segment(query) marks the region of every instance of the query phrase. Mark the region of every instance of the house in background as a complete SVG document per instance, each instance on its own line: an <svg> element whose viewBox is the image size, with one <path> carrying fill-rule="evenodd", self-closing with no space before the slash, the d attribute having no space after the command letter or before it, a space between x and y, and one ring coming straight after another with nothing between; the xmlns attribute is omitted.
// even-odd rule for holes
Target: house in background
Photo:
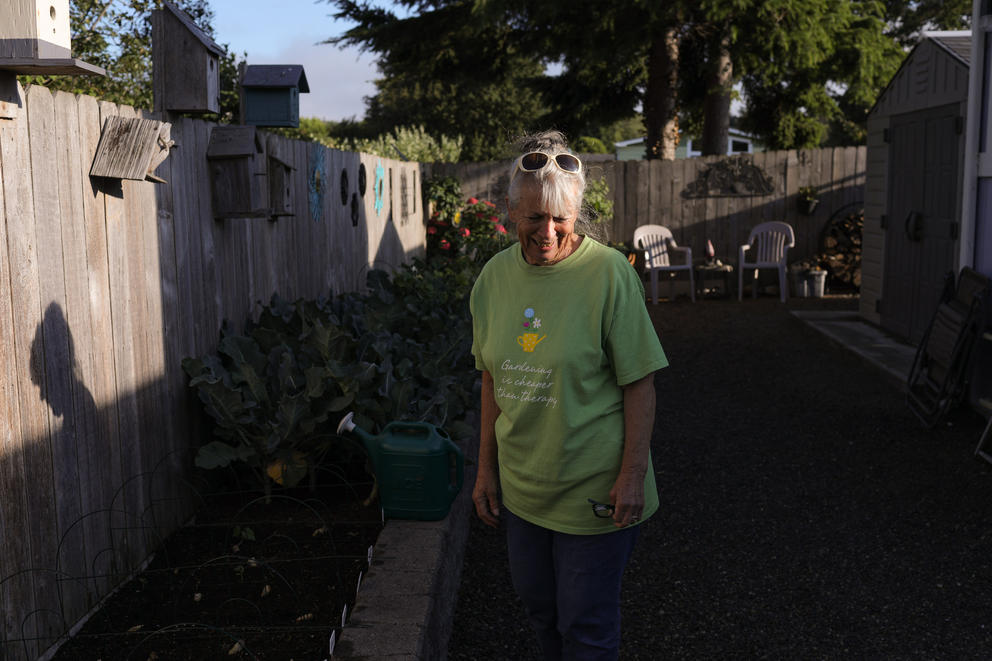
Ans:
<svg viewBox="0 0 992 661"><path fill-rule="evenodd" d="M734 128L729 128L726 155L745 153L753 153L763 151L763 147L754 136ZM645 158L645 144L646 138L642 137L614 143L616 160L640 160ZM676 159L702 156L701 150L695 149L693 144L696 138L682 136L679 144L676 149Z"/></svg>

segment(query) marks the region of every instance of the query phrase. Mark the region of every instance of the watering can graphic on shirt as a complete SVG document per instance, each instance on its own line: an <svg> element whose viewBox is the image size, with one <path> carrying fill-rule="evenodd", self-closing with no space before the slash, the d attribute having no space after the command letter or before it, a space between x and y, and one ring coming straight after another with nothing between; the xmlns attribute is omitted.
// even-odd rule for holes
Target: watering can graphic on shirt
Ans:
<svg viewBox="0 0 992 661"><path fill-rule="evenodd" d="M533 352L538 343L545 339L547 335L541 336L539 339L537 333L525 333L522 335L517 337L518 344L522 347L525 352Z"/></svg>
<svg viewBox="0 0 992 661"><path fill-rule="evenodd" d="M378 484L380 501L385 516L390 518L434 521L446 518L452 502L461 489L463 482L464 460L463 452L443 429L424 422L392 422L386 425L381 435L374 436L353 423L354 412L348 412L336 428L339 435L349 431L362 442L371 460Z"/></svg>

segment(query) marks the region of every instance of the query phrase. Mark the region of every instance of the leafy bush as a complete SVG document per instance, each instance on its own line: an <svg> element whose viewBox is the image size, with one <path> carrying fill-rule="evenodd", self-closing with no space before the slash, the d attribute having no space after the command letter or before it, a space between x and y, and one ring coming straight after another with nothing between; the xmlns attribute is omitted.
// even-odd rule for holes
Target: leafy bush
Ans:
<svg viewBox="0 0 992 661"><path fill-rule="evenodd" d="M460 255L469 255L482 264L508 244L511 239L497 212L495 204L489 201L470 198L462 205L460 184L453 177L440 177L429 181L424 185L431 210L427 228L427 260L451 259Z"/></svg>
<svg viewBox="0 0 992 661"><path fill-rule="evenodd" d="M588 136L581 136L571 145L574 152L581 153L586 153L601 154L610 153L603 141L596 137Z"/></svg>
<svg viewBox="0 0 992 661"><path fill-rule="evenodd" d="M392 420L417 420L444 426L454 437L463 437L470 431L462 419L472 403L471 391L475 376L470 354L472 330L466 301L479 266L470 258L449 260L442 269L428 269L423 259L400 270L392 277L378 270L368 273L366 294L351 293L316 301L288 302L275 294L256 321L249 320L242 334L225 325L216 354L183 360L183 367L207 412L213 419L216 439L199 448L195 463L205 470L229 466L248 470L269 494L272 480L293 487L309 475L313 482L316 468L327 457L356 451L353 442L335 435L336 424L346 408L355 409L357 423L375 433Z"/></svg>
<svg viewBox="0 0 992 661"><path fill-rule="evenodd" d="M613 203L609 194L609 186L604 178L587 180L586 187L583 198L583 205L588 212L593 222L600 223L607 223L612 221L614 213Z"/></svg>

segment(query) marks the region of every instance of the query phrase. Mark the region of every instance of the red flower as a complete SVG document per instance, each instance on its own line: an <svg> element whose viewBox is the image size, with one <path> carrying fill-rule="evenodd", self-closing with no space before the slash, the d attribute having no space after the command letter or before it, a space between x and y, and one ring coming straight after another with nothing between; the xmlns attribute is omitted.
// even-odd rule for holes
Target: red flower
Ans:
<svg viewBox="0 0 992 661"><path fill-rule="evenodd" d="M444 221L438 220L437 222L436 220L436 225L440 227L447 227L448 225L448 223Z"/></svg>
<svg viewBox="0 0 992 661"><path fill-rule="evenodd" d="M470 230L467 228L462 228L461 231L461 235L467 238L470 234Z"/></svg>
<svg viewBox="0 0 992 661"><path fill-rule="evenodd" d="M499 220L497 216L490 216L490 221L494 223L498 223L498 219Z"/></svg>
<svg viewBox="0 0 992 661"><path fill-rule="evenodd" d="M473 205L478 203L479 201L477 198L473 197L472 197L468 199L468 203Z"/></svg>
<svg viewBox="0 0 992 661"><path fill-rule="evenodd" d="M448 240L444 239L442 239L439 245L439 247L443 250L449 250L451 246Z"/></svg>
<svg viewBox="0 0 992 661"><path fill-rule="evenodd" d="M428 234L436 234L438 230L437 227L433 226L428 226L427 231Z"/></svg>
<svg viewBox="0 0 992 661"><path fill-rule="evenodd" d="M484 200L483 203L488 206L495 208L496 205L490 201L488 200Z"/></svg>
<svg viewBox="0 0 992 661"><path fill-rule="evenodd" d="M508 232L507 231L505 227L501 224L497 224L496 223L495 228L496 231L504 234Z"/></svg>

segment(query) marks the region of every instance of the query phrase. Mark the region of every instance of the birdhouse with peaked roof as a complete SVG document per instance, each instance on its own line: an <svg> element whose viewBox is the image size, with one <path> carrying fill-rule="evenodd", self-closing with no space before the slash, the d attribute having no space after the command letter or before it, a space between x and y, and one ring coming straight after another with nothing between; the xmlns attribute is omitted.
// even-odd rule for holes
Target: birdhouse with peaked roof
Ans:
<svg viewBox="0 0 992 661"><path fill-rule="evenodd" d="M266 151L266 144L261 133L252 126L214 126L211 132L206 154L210 169L213 216L218 219L229 218L257 218L270 216L269 194L270 190L267 174L268 161Z"/></svg>
<svg viewBox="0 0 992 661"><path fill-rule="evenodd" d="M218 113L220 109L220 57L224 50L193 22L191 17L168 0L162 0L162 9L152 11L153 81L154 109L158 111L172 111L192 113Z"/></svg>
<svg viewBox="0 0 992 661"><path fill-rule="evenodd" d="M243 106L242 113L243 123L256 126L297 128L299 124L299 94L310 92L303 67L299 65L251 65L245 67L241 82Z"/></svg>

